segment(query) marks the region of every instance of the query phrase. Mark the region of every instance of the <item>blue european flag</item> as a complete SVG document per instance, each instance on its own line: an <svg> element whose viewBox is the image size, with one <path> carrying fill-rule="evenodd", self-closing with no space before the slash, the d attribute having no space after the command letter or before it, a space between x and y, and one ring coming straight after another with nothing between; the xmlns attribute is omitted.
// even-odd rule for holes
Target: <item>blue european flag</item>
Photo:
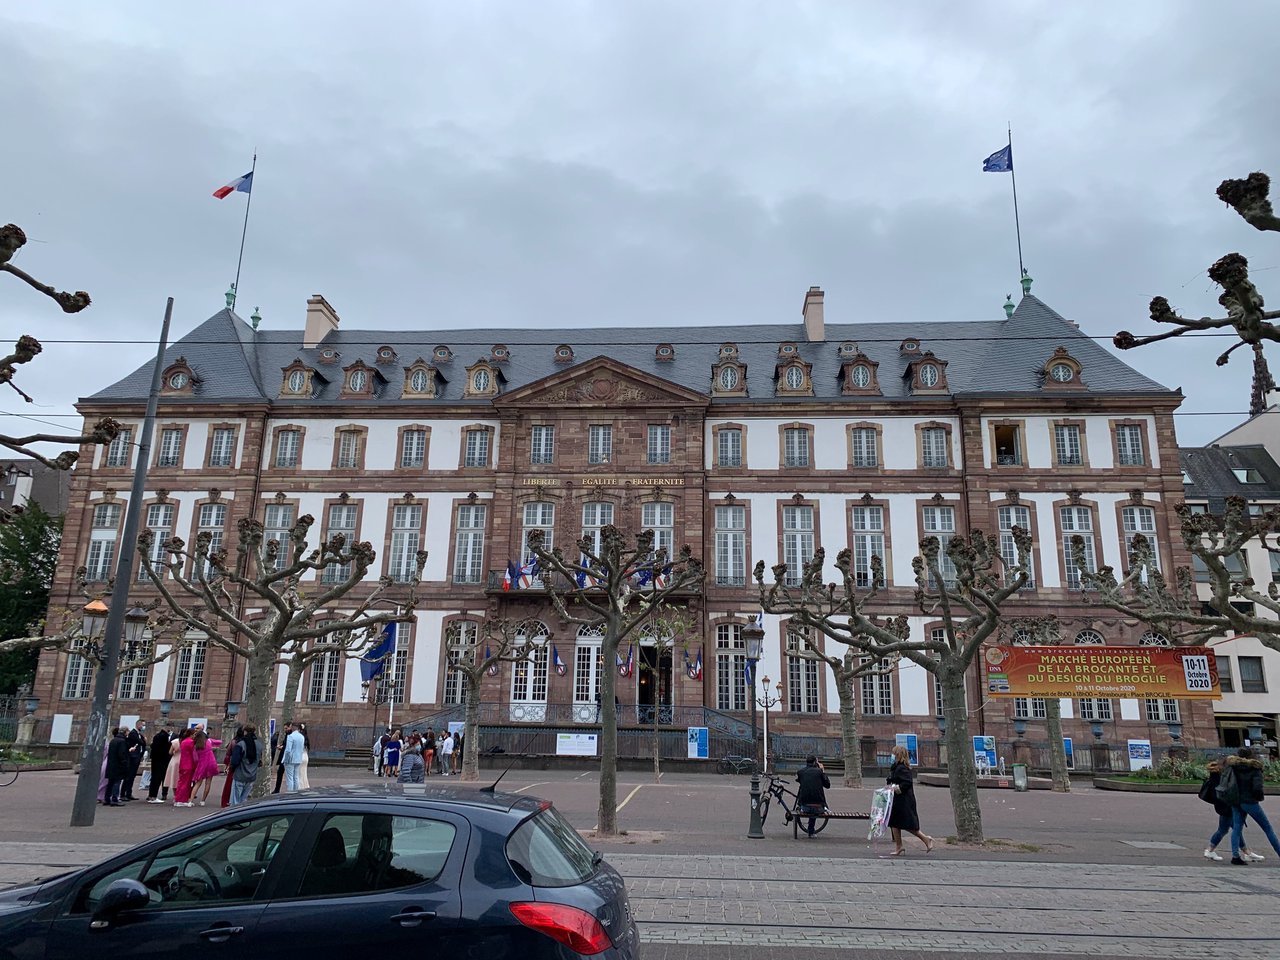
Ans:
<svg viewBox="0 0 1280 960"><path fill-rule="evenodd" d="M360 669L363 682L370 682L384 671L387 659L396 652L396 637L397 631L395 623L389 623L384 626L380 642L361 657Z"/></svg>
<svg viewBox="0 0 1280 960"><path fill-rule="evenodd" d="M983 162L983 172L1013 172L1012 146L1009 144L987 157Z"/></svg>

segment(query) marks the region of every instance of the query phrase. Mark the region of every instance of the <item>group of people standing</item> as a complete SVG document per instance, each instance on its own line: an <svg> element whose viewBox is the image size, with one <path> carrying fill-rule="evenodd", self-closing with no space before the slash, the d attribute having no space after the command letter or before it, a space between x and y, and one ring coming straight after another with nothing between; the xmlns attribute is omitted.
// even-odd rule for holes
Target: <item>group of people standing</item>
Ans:
<svg viewBox="0 0 1280 960"><path fill-rule="evenodd" d="M431 775L432 769L446 777L459 772L465 735L460 730L457 734L443 729L438 736L431 727L423 735L415 730L406 736L401 728L388 728L374 742L372 751L375 776L396 779L402 782L416 783Z"/></svg>

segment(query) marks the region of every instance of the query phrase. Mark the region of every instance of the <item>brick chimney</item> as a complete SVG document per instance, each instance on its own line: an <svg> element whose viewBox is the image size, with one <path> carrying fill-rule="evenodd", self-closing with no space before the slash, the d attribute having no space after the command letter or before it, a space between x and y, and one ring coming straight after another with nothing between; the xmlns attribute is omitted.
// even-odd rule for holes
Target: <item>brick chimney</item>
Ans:
<svg viewBox="0 0 1280 960"><path fill-rule="evenodd" d="M339 325L339 318L334 309L322 295L316 294L307 299L306 319L303 343L303 348L315 348L328 334L337 330Z"/></svg>
<svg viewBox="0 0 1280 960"><path fill-rule="evenodd" d="M825 340L823 305L824 292L819 286L811 286L805 296L802 314L806 337L809 342L821 342Z"/></svg>

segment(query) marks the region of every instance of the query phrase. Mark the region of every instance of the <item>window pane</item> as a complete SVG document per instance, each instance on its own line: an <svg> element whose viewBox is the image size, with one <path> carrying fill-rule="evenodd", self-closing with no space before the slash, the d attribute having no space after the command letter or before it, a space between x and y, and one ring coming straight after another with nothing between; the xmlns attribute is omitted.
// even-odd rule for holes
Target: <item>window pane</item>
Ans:
<svg viewBox="0 0 1280 960"><path fill-rule="evenodd" d="M298 892L300 896L356 895L417 885L434 880L442 871L455 841L456 829L451 823L420 817L346 813L329 815L310 853Z"/></svg>
<svg viewBox="0 0 1280 960"><path fill-rule="evenodd" d="M719 466L726 467L742 467L742 435L739 429L722 429L717 433L718 441L717 447L718 451L717 461Z"/></svg>

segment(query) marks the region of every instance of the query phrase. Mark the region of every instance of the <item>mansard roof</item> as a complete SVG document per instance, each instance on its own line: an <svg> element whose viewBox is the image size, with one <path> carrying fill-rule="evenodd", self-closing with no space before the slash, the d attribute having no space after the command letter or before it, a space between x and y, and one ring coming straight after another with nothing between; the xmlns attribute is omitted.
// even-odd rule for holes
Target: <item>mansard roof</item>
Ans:
<svg viewBox="0 0 1280 960"><path fill-rule="evenodd" d="M269 401L279 406L370 402L381 404L490 404L491 398L464 398L465 368L490 353L493 343L505 344L511 355L503 364L504 395L567 372L554 353L562 343L572 346L576 366L603 357L655 378L707 395L721 344L731 339L739 346L739 359L747 368L748 397L711 399L711 405L763 402L805 405L824 400L855 404L882 399L841 395L839 344L849 340L878 365L884 399L910 401L910 383L900 376L913 356L899 352L903 338L913 337L947 364L948 393L954 397L1041 396L1044 363L1060 345L1082 364L1085 388L1072 396L1169 395L1169 389L1137 372L1033 295L1026 295L1009 319L976 321L904 320L826 324L824 341L808 342L803 323L669 327L505 328L394 330L345 328L330 332L318 347L302 347L303 330L257 330L225 308L173 344L166 353L166 365L183 355L200 380L186 401ZM278 397L281 370L297 359L317 367L321 349L334 347L347 365L361 359L373 366L380 347L389 346L401 357L425 355L438 343L451 347L453 359L433 362L443 382L435 398L403 397L395 380L367 402L341 398L341 378L334 378L310 398ZM773 377L781 342L795 342L799 358L812 365L813 396L775 396ZM145 400L152 368L149 360L130 375L85 399L92 403ZM654 348L659 341L675 346L675 358L658 360Z"/></svg>

